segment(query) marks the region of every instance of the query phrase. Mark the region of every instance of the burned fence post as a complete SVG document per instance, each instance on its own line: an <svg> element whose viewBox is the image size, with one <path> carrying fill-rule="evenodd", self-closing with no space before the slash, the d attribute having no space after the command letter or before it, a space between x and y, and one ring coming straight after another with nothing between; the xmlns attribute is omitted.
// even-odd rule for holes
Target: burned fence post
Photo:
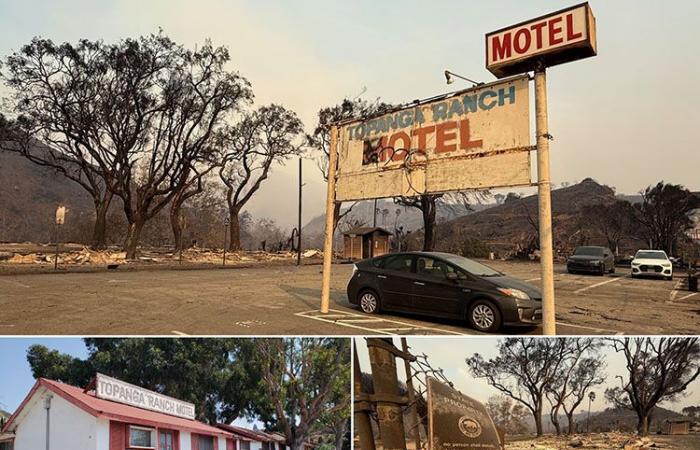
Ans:
<svg viewBox="0 0 700 450"><path fill-rule="evenodd" d="M375 402L383 450L406 450L405 430L403 419L403 407L409 403L408 397L400 395L400 391L395 358L400 357L405 358L409 356L394 346L391 338L367 338L367 344L372 374L374 393L370 398Z"/></svg>

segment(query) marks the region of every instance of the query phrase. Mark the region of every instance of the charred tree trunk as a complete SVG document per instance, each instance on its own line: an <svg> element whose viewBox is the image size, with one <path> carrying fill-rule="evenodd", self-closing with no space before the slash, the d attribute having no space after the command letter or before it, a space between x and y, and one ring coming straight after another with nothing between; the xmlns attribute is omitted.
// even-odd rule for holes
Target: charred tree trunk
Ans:
<svg viewBox="0 0 700 450"><path fill-rule="evenodd" d="M639 417L638 420L637 431L640 436L646 436L649 434L649 430L650 418L648 413L638 413Z"/></svg>
<svg viewBox="0 0 700 450"><path fill-rule="evenodd" d="M136 221L130 222L128 226L127 235L124 246L126 254L126 259L131 260L136 258L137 248L140 241L140 236L142 231L145 224L145 220L138 219Z"/></svg>
<svg viewBox="0 0 700 450"><path fill-rule="evenodd" d="M179 196L171 201L169 218L174 242L174 248L176 252L182 250L182 232L183 234L182 226L181 213L182 207L184 200Z"/></svg>
<svg viewBox="0 0 700 450"><path fill-rule="evenodd" d="M101 198L94 198L95 214L96 214L91 243L91 248L96 249L102 249L106 247L106 231L107 215L113 195L112 193L107 193Z"/></svg>
<svg viewBox="0 0 700 450"><path fill-rule="evenodd" d="M555 429L557 437L558 436L562 434L561 429L561 425L559 421L559 412L558 408L555 409L551 411L550 417L552 424Z"/></svg>
<svg viewBox="0 0 700 450"><path fill-rule="evenodd" d="M533 411L534 420L536 428L536 434L538 437L543 435L542 411L542 406L540 405Z"/></svg>
<svg viewBox="0 0 700 450"><path fill-rule="evenodd" d="M568 423L568 427L567 434L570 435L574 434L577 431L575 430L576 426L574 420L574 414L572 410L570 413L566 413L566 415Z"/></svg>
<svg viewBox="0 0 700 450"><path fill-rule="evenodd" d="M240 224L240 210L234 207L229 210L230 227L229 230L229 251L238 251L242 249L241 242L240 231L241 233Z"/></svg>

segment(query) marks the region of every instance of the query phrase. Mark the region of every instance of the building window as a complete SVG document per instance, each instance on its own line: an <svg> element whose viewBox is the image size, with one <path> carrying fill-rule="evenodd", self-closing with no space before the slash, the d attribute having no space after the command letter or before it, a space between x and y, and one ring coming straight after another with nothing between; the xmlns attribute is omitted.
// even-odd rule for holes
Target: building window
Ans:
<svg viewBox="0 0 700 450"><path fill-rule="evenodd" d="M0 450L12 450L13 448L13 442L11 441L7 441L5 442L0 442Z"/></svg>
<svg viewBox="0 0 700 450"><path fill-rule="evenodd" d="M242 440L240 442L240 450L250 450L250 441Z"/></svg>
<svg viewBox="0 0 700 450"><path fill-rule="evenodd" d="M270 447L270 443L268 442L262 442L262 450L271 450Z"/></svg>
<svg viewBox="0 0 700 450"><path fill-rule="evenodd" d="M155 449L155 429L131 426L129 428L129 448L140 449Z"/></svg>
<svg viewBox="0 0 700 450"><path fill-rule="evenodd" d="M209 436L204 436L200 435L199 437L198 435L198 449L201 450L214 450L214 448L213 437Z"/></svg>
<svg viewBox="0 0 700 450"><path fill-rule="evenodd" d="M169 431L160 431L160 441L159 450L174 450L174 443L173 445L174 437L174 433Z"/></svg>

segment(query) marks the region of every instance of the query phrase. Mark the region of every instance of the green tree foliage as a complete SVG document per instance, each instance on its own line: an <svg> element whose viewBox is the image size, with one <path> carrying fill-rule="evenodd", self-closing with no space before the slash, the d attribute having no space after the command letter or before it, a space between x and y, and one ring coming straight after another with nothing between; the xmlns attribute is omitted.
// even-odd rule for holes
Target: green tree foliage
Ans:
<svg viewBox="0 0 700 450"><path fill-rule="evenodd" d="M254 343L259 358L262 383L266 394L259 404L259 416L270 429L276 429L284 434L292 450L301 449L304 443L318 430L319 422L328 422L328 414L339 414L349 418L350 385L350 347L348 339L310 338L301 339L292 338L288 339L256 339Z"/></svg>

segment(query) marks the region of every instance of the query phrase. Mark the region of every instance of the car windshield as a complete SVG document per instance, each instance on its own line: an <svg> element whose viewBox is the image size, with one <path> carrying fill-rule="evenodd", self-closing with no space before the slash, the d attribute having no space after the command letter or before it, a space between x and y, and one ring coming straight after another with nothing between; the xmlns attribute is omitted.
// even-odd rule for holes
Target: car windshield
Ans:
<svg viewBox="0 0 700 450"><path fill-rule="evenodd" d="M463 270L476 276L499 276L503 274L485 265L464 257L455 255L442 256L447 261L457 266Z"/></svg>
<svg viewBox="0 0 700 450"><path fill-rule="evenodd" d="M635 257L637 259L660 259L664 260L668 258L667 257L665 253L660 251L638 251Z"/></svg>
<svg viewBox="0 0 700 450"><path fill-rule="evenodd" d="M574 255L593 256L602 256L604 252L603 248L599 247L579 247L575 249Z"/></svg>

